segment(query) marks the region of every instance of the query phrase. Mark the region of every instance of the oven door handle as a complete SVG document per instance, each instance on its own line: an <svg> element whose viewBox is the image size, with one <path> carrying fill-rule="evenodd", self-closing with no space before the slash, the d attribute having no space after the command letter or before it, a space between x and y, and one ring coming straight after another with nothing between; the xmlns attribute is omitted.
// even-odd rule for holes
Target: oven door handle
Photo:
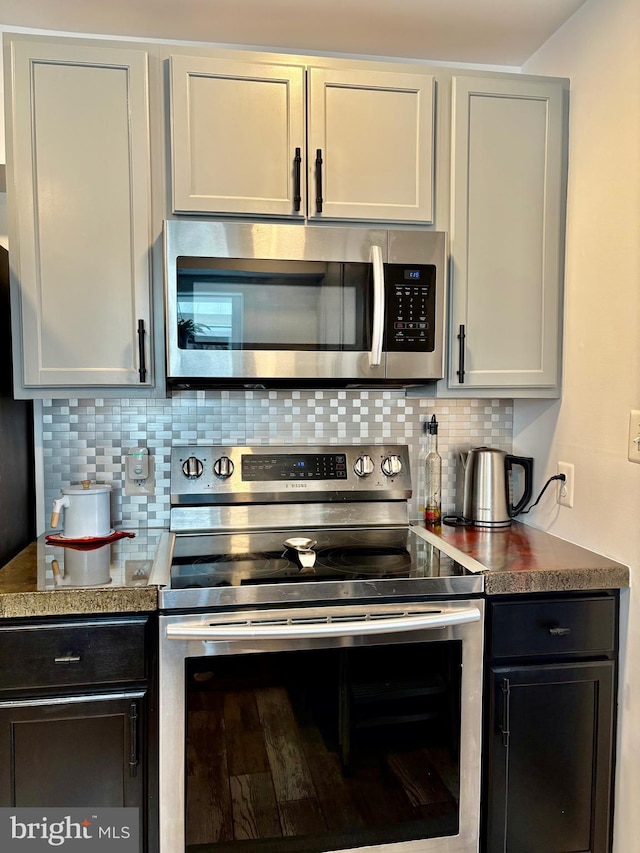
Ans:
<svg viewBox="0 0 640 853"><path fill-rule="evenodd" d="M444 611L440 610L417 614L404 614L400 616L369 616L363 619L355 618L351 620L331 617L315 622L312 616L307 620L303 618L288 620L284 617L279 620L246 623L224 624L189 622L166 625L166 639L212 642L220 641L306 639L389 634L428 629L435 630L480 621L481 611L473 605Z"/></svg>
<svg viewBox="0 0 640 853"><path fill-rule="evenodd" d="M371 261L373 269L373 317L371 350L369 356L369 364L371 368L381 365L383 340L385 299L384 286L384 267L381 247L377 245L371 245Z"/></svg>

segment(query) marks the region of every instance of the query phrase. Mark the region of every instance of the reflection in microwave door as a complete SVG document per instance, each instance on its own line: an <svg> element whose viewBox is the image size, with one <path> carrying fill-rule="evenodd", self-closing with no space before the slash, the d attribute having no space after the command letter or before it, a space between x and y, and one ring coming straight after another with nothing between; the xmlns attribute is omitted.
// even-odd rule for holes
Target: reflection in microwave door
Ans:
<svg viewBox="0 0 640 853"><path fill-rule="evenodd" d="M229 339L225 338L216 337L210 334L212 328L206 324L196 323L191 319L180 319L177 326L178 338L178 345L180 349L197 350L226 350L230 349Z"/></svg>
<svg viewBox="0 0 640 853"><path fill-rule="evenodd" d="M190 348L190 345L194 343L197 337L210 328L203 324L197 324L191 319L179 319L177 324L178 340L178 344L180 348Z"/></svg>

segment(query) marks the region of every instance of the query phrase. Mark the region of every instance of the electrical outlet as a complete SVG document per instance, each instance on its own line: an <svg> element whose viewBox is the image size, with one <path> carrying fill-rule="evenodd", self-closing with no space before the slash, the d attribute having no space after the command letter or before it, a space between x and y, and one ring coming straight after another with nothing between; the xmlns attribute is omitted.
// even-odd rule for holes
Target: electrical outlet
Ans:
<svg viewBox="0 0 640 853"><path fill-rule="evenodd" d="M630 462L640 463L640 410L631 410L629 418L628 443L628 458Z"/></svg>
<svg viewBox="0 0 640 853"><path fill-rule="evenodd" d="M150 455L147 448L132 448L125 458L125 469L124 494L128 496L152 496L155 491L155 474L154 457Z"/></svg>
<svg viewBox="0 0 640 853"><path fill-rule="evenodd" d="M565 482L558 481L558 495L557 499L559 504L572 509L574 505L574 464L559 461L557 465L557 474L565 474Z"/></svg>

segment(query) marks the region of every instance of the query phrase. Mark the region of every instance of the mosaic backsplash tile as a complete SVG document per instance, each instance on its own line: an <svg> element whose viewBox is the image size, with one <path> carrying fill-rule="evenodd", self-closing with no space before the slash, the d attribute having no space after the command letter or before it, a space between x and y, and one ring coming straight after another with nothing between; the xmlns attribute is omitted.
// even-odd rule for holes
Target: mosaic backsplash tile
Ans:
<svg viewBox="0 0 640 853"><path fill-rule="evenodd" d="M421 477L422 424L435 413L439 424L438 448L443 460L442 510L446 513L457 509L461 470L459 452L481 444L512 451L513 404L511 400L440 400L406 397L402 391L322 390L316 391L182 391L166 399L87 399L43 400L42 408L45 518L62 487L87 479L112 484L112 517L114 524L133 527L167 527L169 522L169 468L171 444L234 444L245 445L298 444L309 445L402 443L409 445L414 493L411 503L411 515L418 518ZM155 496L124 496L124 457L133 447L146 447L155 460Z"/></svg>

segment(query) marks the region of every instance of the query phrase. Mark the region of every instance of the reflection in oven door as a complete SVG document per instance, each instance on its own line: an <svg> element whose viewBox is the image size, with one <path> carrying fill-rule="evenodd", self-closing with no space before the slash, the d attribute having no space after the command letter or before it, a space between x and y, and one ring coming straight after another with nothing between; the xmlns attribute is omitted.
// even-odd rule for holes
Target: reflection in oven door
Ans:
<svg viewBox="0 0 640 853"><path fill-rule="evenodd" d="M348 648L210 659L190 659L187 671L187 844L215 843L232 851L234 842L243 841L241 850L260 851L267 840L278 840L277 850L327 851L458 833L461 643L438 644Z"/></svg>

